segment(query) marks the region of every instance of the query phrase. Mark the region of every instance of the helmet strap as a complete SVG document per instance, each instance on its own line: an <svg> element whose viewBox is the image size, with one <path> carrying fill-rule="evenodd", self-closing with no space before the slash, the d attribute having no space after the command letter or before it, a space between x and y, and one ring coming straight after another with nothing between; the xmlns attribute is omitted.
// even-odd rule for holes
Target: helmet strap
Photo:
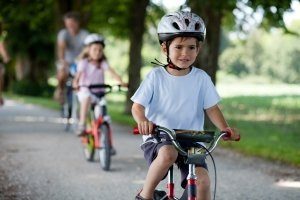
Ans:
<svg viewBox="0 0 300 200"><path fill-rule="evenodd" d="M166 67L168 67L172 69L174 69L178 71L185 70L185 69L189 69L192 67L190 66L186 68L181 68L177 66L173 63L169 57L169 47L167 47L167 63Z"/></svg>

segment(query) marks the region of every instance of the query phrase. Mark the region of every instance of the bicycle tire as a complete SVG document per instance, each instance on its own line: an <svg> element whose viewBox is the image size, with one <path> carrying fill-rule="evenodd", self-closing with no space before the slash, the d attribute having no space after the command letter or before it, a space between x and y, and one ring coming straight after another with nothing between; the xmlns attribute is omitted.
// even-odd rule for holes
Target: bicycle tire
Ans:
<svg viewBox="0 0 300 200"><path fill-rule="evenodd" d="M104 171L108 171L110 169L111 159L111 154L110 149L111 151L110 140L110 135L109 130L110 132L109 126L107 123L103 123L99 128L100 129L98 133L101 133L101 135L99 138L99 144L101 144L101 146L99 150L100 165L101 167Z"/></svg>
<svg viewBox="0 0 300 200"><path fill-rule="evenodd" d="M71 124L70 119L71 121L72 114L73 94L72 87L71 87L68 85L66 85L65 92L65 100L63 108L64 109L63 113L64 111L64 117L66 120L66 122L65 131L69 132L68 131L70 130Z"/></svg>
<svg viewBox="0 0 300 200"><path fill-rule="evenodd" d="M83 147L84 155L87 161L91 161L90 162L94 160L95 148L95 143L94 136L90 134L89 134L87 135L86 135L84 139L87 140L83 143Z"/></svg>

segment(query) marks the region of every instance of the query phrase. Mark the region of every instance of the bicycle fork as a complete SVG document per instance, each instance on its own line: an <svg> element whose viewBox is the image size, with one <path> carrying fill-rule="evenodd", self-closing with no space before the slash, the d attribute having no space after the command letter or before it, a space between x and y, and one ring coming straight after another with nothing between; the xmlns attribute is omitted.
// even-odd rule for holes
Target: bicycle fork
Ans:
<svg viewBox="0 0 300 200"><path fill-rule="evenodd" d="M197 187L196 186L196 182L197 178L195 172L195 164L189 164L189 173L187 179L187 184L186 188L187 186L188 196L188 200L196 200L196 193L197 195L196 191Z"/></svg>
<svg viewBox="0 0 300 200"><path fill-rule="evenodd" d="M172 165L169 170L168 173L168 181L167 185L168 191L168 195L169 199L174 199L175 195L174 192L174 188L173 173L173 165Z"/></svg>
<svg viewBox="0 0 300 200"><path fill-rule="evenodd" d="M185 191L181 197L180 200L196 200L196 193L197 195L196 189L197 191L196 182L197 178L195 172L195 164L189 164L189 172L187 178L187 185L185 189ZM173 174L173 165L172 165L169 170L168 173L168 181L167 185L168 191L168 198L171 199L179 199L175 197L174 187Z"/></svg>

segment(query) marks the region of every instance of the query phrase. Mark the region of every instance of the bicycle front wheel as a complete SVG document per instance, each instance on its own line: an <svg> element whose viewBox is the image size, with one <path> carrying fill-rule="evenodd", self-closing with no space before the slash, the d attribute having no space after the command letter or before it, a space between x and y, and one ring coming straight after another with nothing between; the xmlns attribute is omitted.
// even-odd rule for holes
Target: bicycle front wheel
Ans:
<svg viewBox="0 0 300 200"><path fill-rule="evenodd" d="M99 155L101 168L106 171L108 171L110 168L111 158L111 154L110 149L111 151L110 142L110 135L109 130L110 132L109 125L105 123L99 127L99 133L101 133L100 137L99 138L99 144L101 144L101 146L99 150Z"/></svg>
<svg viewBox="0 0 300 200"><path fill-rule="evenodd" d="M83 139L82 137L84 155L87 161L93 161L94 159L95 147L95 143L94 136L91 134L87 134Z"/></svg>

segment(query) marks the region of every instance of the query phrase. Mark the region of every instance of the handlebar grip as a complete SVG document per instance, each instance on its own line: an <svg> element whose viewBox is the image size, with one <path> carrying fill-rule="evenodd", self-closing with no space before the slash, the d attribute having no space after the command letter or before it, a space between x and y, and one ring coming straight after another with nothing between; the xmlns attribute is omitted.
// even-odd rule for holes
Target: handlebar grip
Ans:
<svg viewBox="0 0 300 200"><path fill-rule="evenodd" d="M240 141L241 138L240 133L237 138L236 137L234 141Z"/></svg>
<svg viewBox="0 0 300 200"><path fill-rule="evenodd" d="M231 137L231 132L229 131L224 131L225 135L222 136L224 137L222 137L224 141L228 141ZM241 136L239 135L241 134L237 135L237 139L236 137L233 141L240 141Z"/></svg>
<svg viewBox="0 0 300 200"><path fill-rule="evenodd" d="M139 135L140 133L138 129L138 127L134 127L133 130L133 134L135 135Z"/></svg>
<svg viewBox="0 0 300 200"><path fill-rule="evenodd" d="M137 126L133 128L133 134L135 135L139 135L140 133ZM154 124L153 125L153 130L152 134L157 133L156 129L158 126Z"/></svg>

